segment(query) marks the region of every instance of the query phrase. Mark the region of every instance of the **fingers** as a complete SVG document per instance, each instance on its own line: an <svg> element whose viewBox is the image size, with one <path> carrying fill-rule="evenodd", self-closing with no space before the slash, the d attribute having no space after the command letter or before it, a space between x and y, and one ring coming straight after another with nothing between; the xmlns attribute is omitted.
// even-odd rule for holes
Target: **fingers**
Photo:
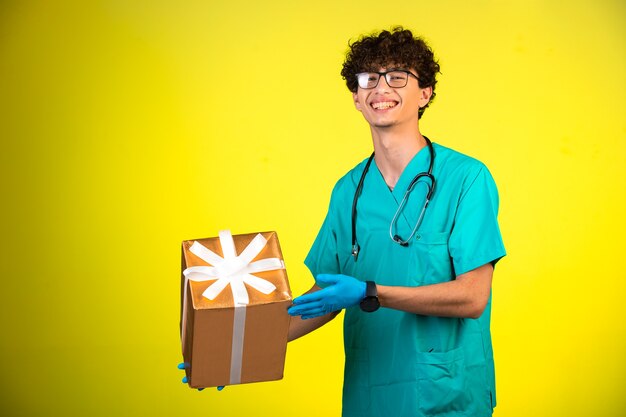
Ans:
<svg viewBox="0 0 626 417"><path fill-rule="evenodd" d="M320 301L328 295L328 291L324 289L318 291L306 294L303 295L294 299L293 302L294 305L299 305L314 302Z"/></svg>
<svg viewBox="0 0 626 417"><path fill-rule="evenodd" d="M185 363L183 362L184 363L180 363L177 365L177 369L182 370L186 369L185 368ZM182 378L181 382L183 383L187 383L188 380L186 376Z"/></svg>
<svg viewBox="0 0 626 417"><path fill-rule="evenodd" d="M331 312L333 307L329 305L319 302L315 303L309 303L305 305L297 306L290 308L287 312L292 316L302 316L302 319L306 319L316 317L327 314Z"/></svg>
<svg viewBox="0 0 626 417"><path fill-rule="evenodd" d="M302 304L317 301L323 300L323 299L333 295L337 289L331 288L323 288L332 285L337 284L341 279L342 275L332 274L318 274L316 278L316 283L323 289L303 295L298 297L293 300L293 304Z"/></svg>
<svg viewBox="0 0 626 417"><path fill-rule="evenodd" d="M292 316L304 315L310 311L316 310L324 307L325 304L321 301L314 301L308 302L292 306L288 310L288 314Z"/></svg>
<svg viewBox="0 0 626 417"><path fill-rule="evenodd" d="M184 363L179 363L177 366L177 368L181 370L185 370L186 369L188 364L183 362ZM187 376L186 376L181 379L182 383L188 383L188 379ZM224 386L218 386L217 389L218 391L222 391L224 388ZM199 388L196 390L201 391L205 389L206 388Z"/></svg>
<svg viewBox="0 0 626 417"><path fill-rule="evenodd" d="M336 284L340 279L340 275L334 274L318 274L315 280L317 285L323 288L327 287L327 286Z"/></svg>

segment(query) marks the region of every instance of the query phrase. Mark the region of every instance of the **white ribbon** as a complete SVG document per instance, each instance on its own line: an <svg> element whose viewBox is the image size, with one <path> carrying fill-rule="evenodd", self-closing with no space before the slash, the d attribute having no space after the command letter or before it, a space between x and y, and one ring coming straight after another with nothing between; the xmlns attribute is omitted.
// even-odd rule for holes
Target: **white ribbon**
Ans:
<svg viewBox="0 0 626 417"><path fill-rule="evenodd" d="M186 268L183 272L185 279L183 290L182 340L184 345L186 334L186 322L187 288L189 280L199 282L213 280L217 280L205 290L202 295L210 300L214 300L230 283L235 309L233 329L230 381L231 385L240 383L242 361L246 306L249 302L248 294L244 283L264 294L271 294L276 288L273 283L250 274L255 273L280 269L284 269L284 262L278 258L267 258L252 262L265 246L267 241L261 234L257 234L245 249L237 256L233 239L230 230L218 232L224 258L197 242L192 243L189 251L212 266L194 266Z"/></svg>

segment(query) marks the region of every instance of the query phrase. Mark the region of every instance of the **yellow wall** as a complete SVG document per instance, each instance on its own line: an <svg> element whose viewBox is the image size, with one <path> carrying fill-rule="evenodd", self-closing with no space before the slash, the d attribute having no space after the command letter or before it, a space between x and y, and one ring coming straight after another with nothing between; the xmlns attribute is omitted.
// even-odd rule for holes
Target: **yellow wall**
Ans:
<svg viewBox="0 0 626 417"><path fill-rule="evenodd" d="M626 133L625 116L626 8L624 1L405 1L396 3L373 1L116 1L5 1L0 4L0 179L2 191L0 406L3 415L126 416L218 415L223 416L339 416L343 358L340 320L288 346L285 380L197 392L180 383L178 325L180 240L214 235L226 227L237 233L274 229L279 232L294 294L308 289L312 280L302 262L324 216L333 182L371 151L368 127L352 104L339 72L348 40L362 33L400 23L427 37L439 57L442 69L437 98L424 117L421 130L435 141L477 157L489 166L500 188L502 230L509 255L498 265L494 285L493 329L499 398L496 417L615 416L626 413L623 391L626 379L625 275L621 266L625 228Z"/></svg>

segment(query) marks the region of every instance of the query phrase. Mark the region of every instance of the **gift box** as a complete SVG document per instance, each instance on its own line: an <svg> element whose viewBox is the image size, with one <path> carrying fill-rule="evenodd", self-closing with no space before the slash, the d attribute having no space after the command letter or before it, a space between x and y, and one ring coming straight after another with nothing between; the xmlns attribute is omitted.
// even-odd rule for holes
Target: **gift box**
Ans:
<svg viewBox="0 0 626 417"><path fill-rule="evenodd" d="M286 351L289 323L287 309L291 304L292 297L277 235L275 231L231 236L229 231L221 231L219 237L182 241L181 338L183 355L188 383L193 388L220 386L282 379Z"/></svg>

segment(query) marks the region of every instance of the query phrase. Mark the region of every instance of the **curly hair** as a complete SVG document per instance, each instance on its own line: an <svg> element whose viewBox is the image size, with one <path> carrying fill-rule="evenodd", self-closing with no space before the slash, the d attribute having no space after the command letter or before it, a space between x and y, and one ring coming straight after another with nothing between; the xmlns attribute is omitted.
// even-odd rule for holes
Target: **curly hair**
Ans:
<svg viewBox="0 0 626 417"><path fill-rule="evenodd" d="M435 98L436 73L440 73L440 66L434 57L434 53L422 38L413 36L412 32L398 25L389 31L385 30L380 32L362 36L357 41L350 43L341 72L342 77L346 80L347 87L353 93L357 91L358 85L356 74L362 72L377 71L381 68L386 68L390 66L414 69L418 76L418 84L420 88L432 87L433 91L429 103L417 112L420 119L425 109Z"/></svg>

